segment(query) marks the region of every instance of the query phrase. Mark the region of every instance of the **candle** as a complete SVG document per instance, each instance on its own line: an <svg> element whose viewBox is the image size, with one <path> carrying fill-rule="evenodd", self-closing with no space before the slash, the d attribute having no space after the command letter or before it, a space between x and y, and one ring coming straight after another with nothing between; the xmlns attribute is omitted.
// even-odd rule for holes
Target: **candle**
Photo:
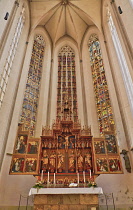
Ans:
<svg viewBox="0 0 133 210"><path fill-rule="evenodd" d="M48 185L49 183L49 170L48 172Z"/></svg>
<svg viewBox="0 0 133 210"><path fill-rule="evenodd" d="M56 183L55 176L55 172L54 175L54 186Z"/></svg>
<svg viewBox="0 0 133 210"><path fill-rule="evenodd" d="M85 184L85 171L83 171L83 176L84 182Z"/></svg>
<svg viewBox="0 0 133 210"><path fill-rule="evenodd" d="M43 181L43 171L42 169L41 176L41 181Z"/></svg>
<svg viewBox="0 0 133 210"><path fill-rule="evenodd" d="M79 186L79 173L77 173L77 182Z"/></svg>
<svg viewBox="0 0 133 210"><path fill-rule="evenodd" d="M91 168L90 170L90 179L91 177Z"/></svg>

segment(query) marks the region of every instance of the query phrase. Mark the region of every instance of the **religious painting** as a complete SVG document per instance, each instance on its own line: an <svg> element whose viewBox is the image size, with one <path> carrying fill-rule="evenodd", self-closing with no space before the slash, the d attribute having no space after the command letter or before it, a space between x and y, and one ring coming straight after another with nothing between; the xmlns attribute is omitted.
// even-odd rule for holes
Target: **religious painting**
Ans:
<svg viewBox="0 0 133 210"><path fill-rule="evenodd" d="M11 171L13 173L23 173L24 165L24 163L25 159L21 157L22 158L14 157L12 162L12 166Z"/></svg>
<svg viewBox="0 0 133 210"><path fill-rule="evenodd" d="M85 162L85 171L88 172L92 169L92 160L91 151L90 150L86 150L85 153L85 158L84 156Z"/></svg>
<svg viewBox="0 0 133 210"><path fill-rule="evenodd" d="M63 136L58 136L58 147L59 149L64 149L66 144L68 145L68 139L65 139ZM66 140L67 140L67 143ZM65 143L66 143L66 144Z"/></svg>
<svg viewBox="0 0 133 210"><path fill-rule="evenodd" d="M48 172L48 168L49 158L47 152L47 150L43 150L42 154L41 167L41 172L43 170L44 173L47 173Z"/></svg>
<svg viewBox="0 0 133 210"><path fill-rule="evenodd" d="M28 158L26 159L25 172L36 172L37 164L37 159L35 158Z"/></svg>
<svg viewBox="0 0 133 210"><path fill-rule="evenodd" d="M28 136L26 135L18 135L17 143L15 149L15 153L19 153L22 154L26 153L27 140Z"/></svg>
<svg viewBox="0 0 133 210"><path fill-rule="evenodd" d="M94 141L94 145L95 153L98 154L105 154L105 145L104 141Z"/></svg>
<svg viewBox="0 0 133 210"><path fill-rule="evenodd" d="M70 149L74 149L75 147L75 136L69 136L68 139L68 148Z"/></svg>
<svg viewBox="0 0 133 210"><path fill-rule="evenodd" d="M121 172L121 168L120 159L117 157L112 157L114 158L109 158L109 166L110 172Z"/></svg>
<svg viewBox="0 0 133 210"><path fill-rule="evenodd" d="M108 163L107 158L103 157L99 157L101 158L96 158L96 164L97 172L100 173L105 173L109 171L108 168Z"/></svg>
<svg viewBox="0 0 133 210"><path fill-rule="evenodd" d="M69 152L68 157L68 172L71 173L75 173L76 171L76 163L75 154L74 150L69 150L68 154Z"/></svg>
<svg viewBox="0 0 133 210"><path fill-rule="evenodd" d="M56 172L56 152L57 151L54 150L50 151L49 158L49 172L53 173Z"/></svg>
<svg viewBox="0 0 133 210"><path fill-rule="evenodd" d="M60 173L64 173L65 171L65 151L63 150L59 150L57 154L57 172Z"/></svg>
<svg viewBox="0 0 133 210"><path fill-rule="evenodd" d="M115 135L109 134L105 134L106 143L107 153L117 153L117 150L116 139Z"/></svg>
<svg viewBox="0 0 133 210"><path fill-rule="evenodd" d="M27 153L30 154L37 154L38 153L38 149L39 143L38 141L29 141L28 144L28 149Z"/></svg>
<svg viewBox="0 0 133 210"><path fill-rule="evenodd" d="M77 155L77 168L78 172L83 172L84 170L84 156L82 155L82 151L80 150L78 150Z"/></svg>

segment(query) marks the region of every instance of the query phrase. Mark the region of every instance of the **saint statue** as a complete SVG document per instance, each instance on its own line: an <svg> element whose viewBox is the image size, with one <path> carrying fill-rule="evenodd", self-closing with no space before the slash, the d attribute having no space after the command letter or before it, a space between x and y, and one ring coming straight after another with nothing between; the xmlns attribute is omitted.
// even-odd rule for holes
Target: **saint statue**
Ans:
<svg viewBox="0 0 133 210"><path fill-rule="evenodd" d="M47 152L45 149L43 152L43 158L41 164L41 170L45 171L44 172L45 174L48 170L48 157Z"/></svg>
<svg viewBox="0 0 133 210"><path fill-rule="evenodd" d="M85 171L88 172L89 172L92 167L91 158L91 156L89 152L88 151L85 155Z"/></svg>
<svg viewBox="0 0 133 210"><path fill-rule="evenodd" d="M56 169L56 152L54 151L53 150L51 156L50 154L49 162L49 166L50 172L54 173Z"/></svg>
<svg viewBox="0 0 133 210"><path fill-rule="evenodd" d="M75 164L75 156L74 151L72 151L69 156L69 169L68 169L70 173L75 172L76 169Z"/></svg>
<svg viewBox="0 0 133 210"><path fill-rule="evenodd" d="M84 160L82 155L80 154L82 153L78 153L77 162L78 171L81 172L83 171L83 164Z"/></svg>
<svg viewBox="0 0 133 210"><path fill-rule="evenodd" d="M59 152L58 157L57 169L59 173L63 172L64 166L63 168L64 162L64 155Z"/></svg>

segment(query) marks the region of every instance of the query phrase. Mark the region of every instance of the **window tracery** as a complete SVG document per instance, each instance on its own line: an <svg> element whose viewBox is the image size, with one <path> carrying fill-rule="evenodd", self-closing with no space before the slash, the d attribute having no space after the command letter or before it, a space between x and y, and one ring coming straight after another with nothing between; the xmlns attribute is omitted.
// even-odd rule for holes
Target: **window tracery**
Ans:
<svg viewBox="0 0 133 210"><path fill-rule="evenodd" d="M22 108L22 114L21 112L20 122L24 124L24 126L25 130L29 130L30 132L30 136L34 136L34 132L35 128L37 111L38 104L41 79L42 71L42 65L44 54L45 42L42 36L40 35L36 35L34 40L32 52L29 69L28 75L24 97Z"/></svg>
<svg viewBox="0 0 133 210"><path fill-rule="evenodd" d="M121 72L125 86L127 92L128 100L131 108L132 114L133 112L133 83L130 72L124 53L121 42L118 35L117 30L114 23L111 13L108 7L107 8L107 14L108 24L110 31L112 39L116 53L120 67Z"/></svg>
<svg viewBox="0 0 133 210"><path fill-rule="evenodd" d="M57 97L57 116L60 120L63 115L63 112L62 107L66 106L66 108L69 107L69 112L68 116L74 120L74 122L76 122L78 118L77 105L77 98L76 81L75 62L75 54L72 48L68 46L63 46L59 52L58 57L58 78ZM66 115L65 117L67 117Z"/></svg>
<svg viewBox="0 0 133 210"><path fill-rule="evenodd" d="M88 47L89 47L90 58L92 74L94 90L96 103L97 112L99 125L99 131L102 136L105 131L114 130L114 122L112 109L107 82L105 72L101 50L100 43L96 34L94 34L90 36L89 41Z"/></svg>
<svg viewBox="0 0 133 210"><path fill-rule="evenodd" d="M7 56L3 71L3 72L0 76L0 108L2 105L3 99L5 94L9 78L11 70L12 70L12 67L15 55L16 55L16 52L18 45L19 40L21 35L25 20L25 8L23 8L19 18L17 24L15 31L14 36L11 43L10 48L8 52L8 56Z"/></svg>

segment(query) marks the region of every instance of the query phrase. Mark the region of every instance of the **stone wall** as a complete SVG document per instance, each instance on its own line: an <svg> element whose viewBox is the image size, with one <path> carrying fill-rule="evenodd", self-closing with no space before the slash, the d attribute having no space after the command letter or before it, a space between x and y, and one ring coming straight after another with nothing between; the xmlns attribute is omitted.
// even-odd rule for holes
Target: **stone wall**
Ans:
<svg viewBox="0 0 133 210"><path fill-rule="evenodd" d="M65 194L67 195L35 195L34 200L34 210L90 210L95 210L98 205L98 196L96 195L79 194L75 195Z"/></svg>

